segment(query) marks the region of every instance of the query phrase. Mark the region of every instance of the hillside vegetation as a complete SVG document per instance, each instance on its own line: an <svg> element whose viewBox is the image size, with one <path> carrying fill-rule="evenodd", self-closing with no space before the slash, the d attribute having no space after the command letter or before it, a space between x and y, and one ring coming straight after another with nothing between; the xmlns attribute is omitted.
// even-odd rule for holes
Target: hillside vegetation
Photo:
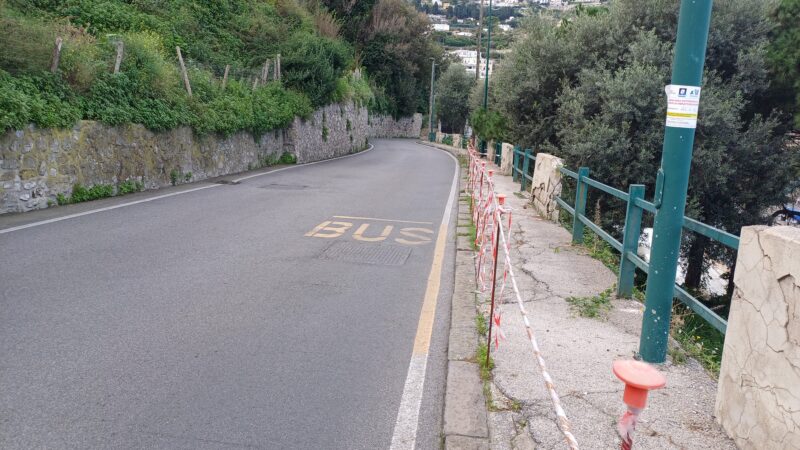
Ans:
<svg viewBox="0 0 800 450"><path fill-rule="evenodd" d="M368 67L360 61L362 50L369 43L369 55L377 51L388 65L403 55L388 54L369 40L340 38L340 30L349 18L324 2L285 0L227 0L208 2L181 0L0 0L0 130L17 129L32 123L42 127L68 127L83 118L111 124L140 123L155 131L190 125L196 132L229 134L243 129L258 134L286 126L297 116L306 117L318 106L351 99L384 114L407 115L424 108L424 101L399 102L393 94L392 78L378 72L372 81ZM368 38L380 37L382 43L390 43L399 26L424 20L401 6L397 24L376 24ZM378 8L399 5L402 1L369 2L361 20L369 24ZM186 64L193 94L189 96L184 87L176 53L179 45ZM415 80L429 75L412 67L408 77L413 98L425 98ZM50 72L55 42L60 36L63 40L60 62L55 73ZM117 43L124 43L124 54L119 73L113 73ZM427 48L433 48L425 32L405 38ZM281 78L274 80L275 57L280 54ZM263 66L269 60L268 82L261 83ZM222 80L225 67L230 66L227 84L223 90Z"/></svg>

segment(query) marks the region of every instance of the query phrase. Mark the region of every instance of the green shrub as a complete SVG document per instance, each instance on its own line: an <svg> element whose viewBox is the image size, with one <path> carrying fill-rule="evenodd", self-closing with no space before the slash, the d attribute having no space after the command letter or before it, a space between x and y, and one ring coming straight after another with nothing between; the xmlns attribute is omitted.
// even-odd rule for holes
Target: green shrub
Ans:
<svg viewBox="0 0 800 450"><path fill-rule="evenodd" d="M4 131L8 129L20 129L32 122L41 127L63 128L70 127L81 118L81 114L79 102L67 85L56 76L46 73L41 73L39 77L27 76L13 77L0 69L0 130Z"/></svg>
<svg viewBox="0 0 800 450"><path fill-rule="evenodd" d="M474 112L470 118L470 122L476 134L482 139L487 140L504 141L508 133L507 119L499 112L494 110L488 111L484 109L479 109Z"/></svg>
<svg viewBox="0 0 800 450"><path fill-rule="evenodd" d="M10 129L20 129L27 125L30 121L31 115L31 100L25 93L18 89L16 80L7 73L0 70L0 132Z"/></svg>
<svg viewBox="0 0 800 450"><path fill-rule="evenodd" d="M295 116L306 118L314 111L308 97L301 93L283 88L279 83L270 83L254 91L253 98L253 124L252 131L256 136L272 130L286 127L291 124Z"/></svg>
<svg viewBox="0 0 800 450"><path fill-rule="evenodd" d="M284 83L290 88L306 94L314 106L320 106L324 105L334 98L334 94L337 90L337 81L342 75L344 69L351 65L353 51L350 46L342 42L319 36L298 33L292 36L285 46L283 52L286 56L282 63L285 72Z"/></svg>
<svg viewBox="0 0 800 450"><path fill-rule="evenodd" d="M31 123L44 127L70 127L79 119L98 120L111 126L138 123L156 132L189 125L198 133L230 134L244 130L257 135L290 125L296 116L307 118L314 108L338 100L369 104L376 98L367 77L344 73L353 66L353 47L344 41L318 35L312 13L295 1L261 2L230 0L223 2L84 0L8 0L0 0L0 131L21 128ZM259 71L267 58L272 59L277 52L282 54L282 80L254 89L244 80ZM174 52L176 44L182 48L193 90L192 98L185 91ZM61 61L56 75L49 71L55 37L63 37ZM117 40L124 42L124 57L118 74L112 74ZM233 67L225 91L221 87L219 77L226 63Z"/></svg>
<svg viewBox="0 0 800 450"><path fill-rule="evenodd" d="M56 196L56 200L58 205L61 206L66 205L70 203L70 198L65 195L62 193L58 193Z"/></svg>
<svg viewBox="0 0 800 450"><path fill-rule="evenodd" d="M141 182L132 180L126 180L119 184L117 191L118 195L124 195L128 194L142 191L144 186Z"/></svg>
<svg viewBox="0 0 800 450"><path fill-rule="evenodd" d="M38 73L49 69L56 35L55 24L45 22L38 18L22 17L18 14L10 15L8 10L2 9L0 20L0 68L14 74Z"/></svg>
<svg viewBox="0 0 800 450"><path fill-rule="evenodd" d="M293 154L288 152L284 152L281 156L279 160L280 165L281 164L296 164L296 156Z"/></svg>
<svg viewBox="0 0 800 450"><path fill-rule="evenodd" d="M71 196L68 203L77 203L99 199L113 196L114 190L113 186L101 184L95 185L90 188L88 188L77 182L73 187Z"/></svg>

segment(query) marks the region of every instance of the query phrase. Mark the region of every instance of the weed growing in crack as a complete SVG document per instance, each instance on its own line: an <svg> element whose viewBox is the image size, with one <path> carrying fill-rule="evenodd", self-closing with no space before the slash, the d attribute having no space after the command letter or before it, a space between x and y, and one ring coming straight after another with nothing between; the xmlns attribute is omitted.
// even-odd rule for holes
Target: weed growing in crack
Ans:
<svg viewBox="0 0 800 450"><path fill-rule="evenodd" d="M677 346L670 346L668 349L668 354L673 364L678 365L682 365L686 363L687 359L687 352L679 345Z"/></svg>
<svg viewBox="0 0 800 450"><path fill-rule="evenodd" d="M475 319L476 327L478 334L482 337L486 337L488 332L488 327L486 317L481 313L477 313Z"/></svg>
<svg viewBox="0 0 800 450"><path fill-rule="evenodd" d="M595 318L605 318L612 307L610 299L614 288L609 288L596 296L590 297L570 297L565 300L570 304L572 310L582 317Z"/></svg>
<svg viewBox="0 0 800 450"><path fill-rule="evenodd" d="M477 361L479 365L481 378L484 381L488 381L492 379L492 371L495 365L493 359L489 356L487 364L487 347L486 342L481 342L478 347L476 355Z"/></svg>

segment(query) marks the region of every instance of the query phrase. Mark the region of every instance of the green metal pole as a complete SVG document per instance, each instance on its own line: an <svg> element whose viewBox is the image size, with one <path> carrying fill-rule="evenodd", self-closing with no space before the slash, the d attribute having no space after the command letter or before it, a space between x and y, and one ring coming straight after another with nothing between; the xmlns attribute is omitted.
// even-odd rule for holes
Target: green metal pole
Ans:
<svg viewBox="0 0 800 450"><path fill-rule="evenodd" d="M429 132L428 134L429 142L434 142L436 136L433 130L433 119L434 101L435 73L435 60L432 60L431 79L430 95L429 108Z"/></svg>
<svg viewBox="0 0 800 450"><path fill-rule="evenodd" d="M677 120L670 121L671 117L679 118L687 115L669 113L673 106L670 100L662 155L663 189L660 200L656 197L656 203L660 205L655 218L647 284L645 309L639 350L641 358L646 362L661 363L666 360L674 288L679 256L695 130L694 126ZM672 85L687 87L690 93L693 86L699 90L702 77L713 0L681 0L672 76ZM688 90L682 89L684 97Z"/></svg>
<svg viewBox="0 0 800 450"><path fill-rule="evenodd" d="M489 3L488 14L486 24L487 22L487 53L485 61L486 68L485 72L484 89L484 97L483 108L488 111L488 86L489 74L490 52L491 39L492 17L492 0L490 0Z"/></svg>

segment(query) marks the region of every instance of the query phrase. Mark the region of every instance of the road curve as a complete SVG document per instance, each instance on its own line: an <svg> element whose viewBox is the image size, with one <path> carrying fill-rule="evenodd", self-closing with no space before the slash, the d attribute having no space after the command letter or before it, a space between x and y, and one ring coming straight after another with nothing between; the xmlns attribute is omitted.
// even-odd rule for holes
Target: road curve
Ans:
<svg viewBox="0 0 800 450"><path fill-rule="evenodd" d="M437 238L457 165L448 154L407 140L378 140L372 152L245 179L237 184L202 184L0 219L0 448L189 448L373 449L389 447L404 388ZM438 448L452 278L454 222L450 223L416 444L417 448ZM54 221L83 211L89 214Z"/></svg>

